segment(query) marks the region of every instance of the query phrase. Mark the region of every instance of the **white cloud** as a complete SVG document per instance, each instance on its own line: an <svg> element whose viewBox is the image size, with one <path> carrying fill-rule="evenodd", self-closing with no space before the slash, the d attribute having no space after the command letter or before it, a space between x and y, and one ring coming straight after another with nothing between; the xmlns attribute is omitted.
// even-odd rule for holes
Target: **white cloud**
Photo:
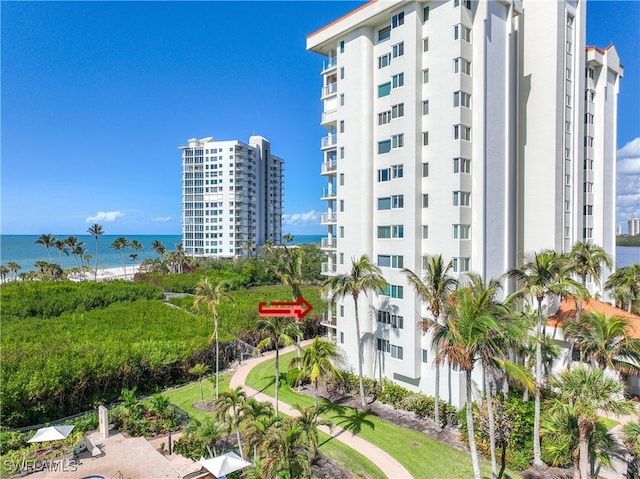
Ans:
<svg viewBox="0 0 640 479"><path fill-rule="evenodd" d="M87 217L86 220L87 223L98 222L112 222L117 218L125 216L125 214L119 211L105 212L100 211L94 216Z"/></svg>
<svg viewBox="0 0 640 479"><path fill-rule="evenodd" d="M314 224L318 224L320 221L320 213L314 210L312 210L307 212L290 214L283 214L282 217L283 223L286 225L295 225Z"/></svg>
<svg viewBox="0 0 640 479"><path fill-rule="evenodd" d="M617 222L625 225L627 218L640 217L640 137L638 137L627 143L624 147L617 151L617 177L616 210Z"/></svg>
<svg viewBox="0 0 640 479"><path fill-rule="evenodd" d="M172 218L168 216L164 217L156 217L151 219L152 222L158 222L162 223L171 221Z"/></svg>

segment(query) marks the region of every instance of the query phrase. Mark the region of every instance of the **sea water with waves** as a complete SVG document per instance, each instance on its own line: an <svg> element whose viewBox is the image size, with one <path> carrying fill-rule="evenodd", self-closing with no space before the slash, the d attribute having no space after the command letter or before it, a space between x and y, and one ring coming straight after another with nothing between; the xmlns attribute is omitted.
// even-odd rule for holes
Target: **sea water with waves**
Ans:
<svg viewBox="0 0 640 479"><path fill-rule="evenodd" d="M156 240L161 242L168 251L173 250L182 240L181 235L104 235L98 238L98 269L122 267L121 258L117 250L109 246L119 237L124 236L129 241L137 240L144 246L142 251L134 251L129 248L125 250L125 262L127 266L131 265L129 254L134 253L138 254L137 263L147 258L156 258L157 254L150 247ZM45 246L35 243L41 235L0 235L0 264L6 265L10 262L14 262L21 266L20 273L36 269L34 265L36 261L49 261L49 255ZM80 242L84 242L83 247L87 249L86 253L91 255L90 266L95 267L96 253L96 238L89 235L53 235L58 239L63 240L71 236L76 236ZM319 243L323 235L293 235L293 244ZM64 268L78 267L76 258L72 254L67 255L62 253L62 261ZM60 253L56 248L50 247L51 262L60 264Z"/></svg>

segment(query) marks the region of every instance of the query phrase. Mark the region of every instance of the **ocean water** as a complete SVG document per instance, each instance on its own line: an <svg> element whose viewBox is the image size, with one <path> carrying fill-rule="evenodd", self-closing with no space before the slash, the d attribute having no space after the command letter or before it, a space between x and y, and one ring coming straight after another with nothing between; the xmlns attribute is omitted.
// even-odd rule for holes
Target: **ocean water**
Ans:
<svg viewBox="0 0 640 479"><path fill-rule="evenodd" d="M35 270L35 262L40 260L49 261L47 250L44 246L34 243L41 235L0 235L0 264L5 265L12 260L21 266L20 272ZM117 251L110 246L114 240L120 236L125 236L129 241L138 240L145 248L141 251L134 251L138 254L138 262L148 258L156 258L156 254L150 247L153 242L157 240L164 244L167 250L175 250L175 245L181 242L181 235L102 235L99 239L99 269L121 267L121 260ZM94 237L89 235L72 235L77 237L79 241L84 242L83 246L92 257L89 265L93 268L95 264L96 241ZM323 235L294 235L292 244L319 243ZM75 256L62 254L63 268L77 267ZM59 265L60 259L59 250L50 247L51 261ZM126 248L125 253L125 261L127 266L131 265L129 254L135 252ZM54 235L59 239L66 239L69 235Z"/></svg>

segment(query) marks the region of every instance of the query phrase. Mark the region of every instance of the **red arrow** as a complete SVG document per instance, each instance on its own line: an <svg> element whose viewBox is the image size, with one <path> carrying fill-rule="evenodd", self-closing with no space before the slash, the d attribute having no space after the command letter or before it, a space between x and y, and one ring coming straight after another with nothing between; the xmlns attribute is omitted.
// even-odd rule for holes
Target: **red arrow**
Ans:
<svg viewBox="0 0 640 479"><path fill-rule="evenodd" d="M305 317L313 308L311 304L302 297L299 297L297 301L293 302L272 302L269 308L266 302L260 302L258 308L260 317L295 317L298 321Z"/></svg>

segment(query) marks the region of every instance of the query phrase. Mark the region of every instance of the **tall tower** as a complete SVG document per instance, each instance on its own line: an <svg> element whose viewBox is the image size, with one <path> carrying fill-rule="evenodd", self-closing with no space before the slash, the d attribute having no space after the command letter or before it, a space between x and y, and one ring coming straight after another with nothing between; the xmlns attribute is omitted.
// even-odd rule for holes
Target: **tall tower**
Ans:
<svg viewBox="0 0 640 479"><path fill-rule="evenodd" d="M283 160L271 154L269 141L259 136L251 136L248 145L237 140L217 141L212 137L188 140L188 145L182 147L182 191L183 245L185 253L192 256L239 257L253 254L256 248L268 240L280 244L282 232L281 223L283 203Z"/></svg>
<svg viewBox="0 0 640 479"><path fill-rule="evenodd" d="M416 321L431 314L418 300L400 269L407 268L422 276L424 256L438 254L452 263L454 276L476 271L487 281L518 265L523 254L549 247L564 253L585 234L584 184L585 101L584 1L580 0L562 2L459 0L444 1L371 1L307 37L307 49L325 56L321 74L322 125L327 129L321 143L322 158L321 173L328 181L322 195L328 207L321 220L328 228L322 246L327 252L324 275L348 273L352 258L366 253L381 269L390 286L384 293L360 298L361 324L365 374L377 377L386 376L411 389L433 393L433 359L429 337L416 329ZM330 306L326 322L354 366L356 351L355 333L353 300L346 300ZM442 379L441 390L448 391L449 400L458 406L463 395L461 374L452 370L450 379ZM613 235L613 223L603 223L601 230ZM607 181L594 171L594 183ZM607 101L616 103L614 91Z"/></svg>

